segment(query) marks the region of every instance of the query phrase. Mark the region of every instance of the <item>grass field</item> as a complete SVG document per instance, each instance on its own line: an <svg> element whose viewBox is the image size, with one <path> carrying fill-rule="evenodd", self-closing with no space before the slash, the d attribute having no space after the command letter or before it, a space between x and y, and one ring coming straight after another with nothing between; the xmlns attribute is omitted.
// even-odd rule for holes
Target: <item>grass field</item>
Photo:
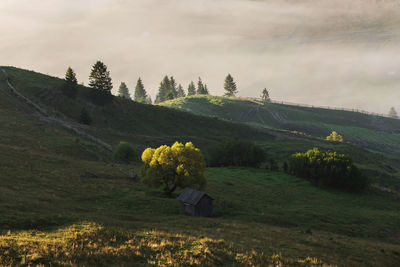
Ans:
<svg viewBox="0 0 400 267"><path fill-rule="evenodd" d="M158 190L148 188L126 174L132 167L137 174L140 164L123 165L112 162L111 154L94 143L59 126L40 119L32 110L10 94L4 81L0 79L0 265L56 265L73 266L192 265L284 265L395 266L400 260L400 226L399 201L371 190L356 195L313 187L307 181L284 174L263 169L237 168L207 168L205 175L208 182L206 192L214 198L215 216L210 218L194 218L181 213L177 200L163 197ZM352 152L356 161L381 174L395 174L389 178L375 177L392 185L400 178L385 165L395 166L396 157L391 158L352 144L334 144L312 137L307 137L282 131L265 132L241 125L164 108L137 104L117 99L112 107L91 107L95 125L84 129L114 145L124 139L130 141L138 152L146 146L190 140L204 149L225 137L234 137L258 141L269 155L281 162L294 151L308 149L315 145L328 149ZM67 120L74 121L72 113L86 103L84 97L78 98L76 106L62 107L63 100L56 90L52 100L43 100L34 93L49 81L47 90L51 93L57 79L32 73L29 79L23 75L26 71L16 70L11 76L13 83L52 112ZM125 111L126 124L101 119ZM155 126L148 121L151 116L159 125ZM39 83L30 90L28 85L33 85Z"/></svg>
<svg viewBox="0 0 400 267"><path fill-rule="evenodd" d="M226 120L245 123L262 127L267 127L302 132L308 135L320 138L324 138L329 135L332 131L337 131L344 136L344 140L366 147L376 150L399 153L400 151L400 120L380 117L354 112L316 108L310 108L270 103L264 104L255 101L237 98L228 98L212 96L192 96L172 100L161 103L161 105L191 112L197 114L208 116L215 116Z"/></svg>

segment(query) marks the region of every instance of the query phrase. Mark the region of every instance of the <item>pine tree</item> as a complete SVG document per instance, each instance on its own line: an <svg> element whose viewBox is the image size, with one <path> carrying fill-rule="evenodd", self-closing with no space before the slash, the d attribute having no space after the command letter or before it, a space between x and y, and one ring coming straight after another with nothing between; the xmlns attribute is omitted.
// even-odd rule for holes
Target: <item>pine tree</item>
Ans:
<svg viewBox="0 0 400 267"><path fill-rule="evenodd" d="M170 81L170 91L171 91L173 96L175 97L173 98L176 98L178 94L177 91L177 84L173 76L171 76Z"/></svg>
<svg viewBox="0 0 400 267"><path fill-rule="evenodd" d="M271 102L270 95L269 97L269 92L265 87L262 92L261 98L262 102L266 103L267 102Z"/></svg>
<svg viewBox="0 0 400 267"><path fill-rule="evenodd" d="M188 89L188 94L186 95L190 96L192 95L196 95L196 88L194 83L193 81L189 84Z"/></svg>
<svg viewBox="0 0 400 267"><path fill-rule="evenodd" d="M65 77L66 82L70 82L69 83L77 85L77 82L76 75L72 68L70 67L69 66L66 72Z"/></svg>
<svg viewBox="0 0 400 267"><path fill-rule="evenodd" d="M229 73L225 80L224 86L225 92L224 96L229 96L227 97L236 96L234 95L238 92L237 89L236 84L233 79L233 78Z"/></svg>
<svg viewBox="0 0 400 267"><path fill-rule="evenodd" d="M177 93L177 97L185 97L186 95L181 84L179 84L178 87Z"/></svg>
<svg viewBox="0 0 400 267"><path fill-rule="evenodd" d="M159 91L156 98L156 102L154 103L159 103L167 100L167 96L170 91L171 91L171 87L170 80L168 76L165 76L160 84Z"/></svg>
<svg viewBox="0 0 400 267"><path fill-rule="evenodd" d="M146 104L152 104L152 100L150 96L149 95L146 99Z"/></svg>
<svg viewBox="0 0 400 267"><path fill-rule="evenodd" d="M208 84L204 84L204 94L209 95L209 91L207 85Z"/></svg>
<svg viewBox="0 0 400 267"><path fill-rule="evenodd" d="M202 94L206 94L205 89L205 87L200 77L199 78L197 90L197 94L200 95Z"/></svg>
<svg viewBox="0 0 400 267"><path fill-rule="evenodd" d="M97 61L92 68L91 75L90 73L89 80L89 86L93 88L94 89L101 91L106 92L111 95L111 89L113 88L112 84L112 80L110 76L110 72L107 70L107 66L102 62L101 61Z"/></svg>
<svg viewBox="0 0 400 267"><path fill-rule="evenodd" d="M73 70L71 67L68 67L68 68L65 75L65 81L62 87L61 88L63 94L69 97L74 98L76 97L77 93L78 85L75 72Z"/></svg>
<svg viewBox="0 0 400 267"><path fill-rule="evenodd" d="M140 77L137 82L137 84L135 88L134 99L137 102L146 103L147 101L147 94L144 88L143 82L142 81Z"/></svg>
<svg viewBox="0 0 400 267"><path fill-rule="evenodd" d="M398 118L398 115L394 107L391 107L391 108L388 115L390 116L388 117L394 118Z"/></svg>
<svg viewBox="0 0 400 267"><path fill-rule="evenodd" d="M126 85L124 82L121 82L118 93L119 97L120 97L131 100L131 98L128 87Z"/></svg>

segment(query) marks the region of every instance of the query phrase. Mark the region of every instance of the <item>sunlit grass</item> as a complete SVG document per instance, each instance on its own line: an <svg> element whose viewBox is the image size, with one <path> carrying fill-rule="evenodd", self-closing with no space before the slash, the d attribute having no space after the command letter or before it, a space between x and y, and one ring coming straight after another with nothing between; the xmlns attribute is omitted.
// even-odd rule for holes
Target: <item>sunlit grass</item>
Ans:
<svg viewBox="0 0 400 267"><path fill-rule="evenodd" d="M109 264L116 265L128 265L132 264L140 265L177 266L199 265L203 266L228 265L241 265L252 266L269 265L280 266L290 264L290 265L307 266L311 265L326 266L321 260L308 257L290 260L276 254L266 255L255 250L241 251L232 243L221 240L216 240L206 237L197 238L183 234L152 230L148 231L130 231L118 229L109 229L88 221L51 231L33 231L9 232L0 236L0 265L61 265L65 266L76 265L97 265L105 266Z"/></svg>

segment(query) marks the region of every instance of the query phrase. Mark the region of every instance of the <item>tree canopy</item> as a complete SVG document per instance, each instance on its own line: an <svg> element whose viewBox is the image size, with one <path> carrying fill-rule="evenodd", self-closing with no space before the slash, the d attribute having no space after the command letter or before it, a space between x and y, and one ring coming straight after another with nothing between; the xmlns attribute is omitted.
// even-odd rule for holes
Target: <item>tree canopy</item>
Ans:
<svg viewBox="0 0 400 267"><path fill-rule="evenodd" d="M189 142L184 145L176 141L171 147L166 145L161 146L156 149L148 148L142 153L142 160L144 164L142 171L142 181L143 183L156 188L162 187L165 192L169 195L178 188L184 188L189 186L201 189L206 185L206 181L204 177L205 163L203 156L199 149Z"/></svg>
<svg viewBox="0 0 400 267"><path fill-rule="evenodd" d="M119 85L118 95L123 98L131 100L131 98L128 87L127 86L124 82L121 82L120 87Z"/></svg>
<svg viewBox="0 0 400 267"><path fill-rule="evenodd" d="M177 93L177 97L185 97L186 95L181 84L179 84L178 87Z"/></svg>
<svg viewBox="0 0 400 267"><path fill-rule="evenodd" d="M136 85L134 95L134 100L137 102L143 103L147 103L148 102L148 98L146 90L145 91L143 83L141 79L142 78L139 78Z"/></svg>
<svg viewBox="0 0 400 267"><path fill-rule="evenodd" d="M355 192L363 190L368 184L367 179L353 163L352 159L348 156L344 154L340 154L331 151L323 152L317 148L315 148L303 153L296 153L291 156L289 160L289 172L299 177L308 179L314 183L314 184L338 188L346 191Z"/></svg>
<svg viewBox="0 0 400 267"><path fill-rule="evenodd" d="M225 80L224 87L225 92L224 96L229 96L227 97L234 96L238 93L236 92L238 92L236 84L233 79L233 78L229 73Z"/></svg>
<svg viewBox="0 0 400 267"><path fill-rule="evenodd" d="M70 67L68 67L68 68L65 75L65 81L62 87L61 88L63 94L69 97L74 98L76 97L77 93L78 86L77 83L76 75L72 68Z"/></svg>
<svg viewBox="0 0 400 267"><path fill-rule="evenodd" d="M161 82L159 87L159 91L156 97L156 98L155 102L158 103L168 100L172 96L174 96L174 94L171 89L171 82L168 76L165 76ZM173 81L174 83L174 80Z"/></svg>
<svg viewBox="0 0 400 267"><path fill-rule="evenodd" d="M188 87L188 93L187 95L189 96L196 95L196 87L193 81L192 80Z"/></svg>
<svg viewBox="0 0 400 267"><path fill-rule="evenodd" d="M335 131L332 131L330 135L326 137L326 140L331 141L339 142L343 142L343 138L340 134Z"/></svg>
<svg viewBox="0 0 400 267"><path fill-rule="evenodd" d="M267 103L265 102L269 102L271 101L270 97L269 92L265 87L262 92L261 98L262 102Z"/></svg>
<svg viewBox="0 0 400 267"><path fill-rule="evenodd" d="M98 61L93 65L91 73L89 77L89 86L93 88L94 89L105 92L111 94L111 89L113 88L111 76L110 78L110 73L107 69L107 66L103 63L104 62Z"/></svg>
<svg viewBox="0 0 400 267"><path fill-rule="evenodd" d="M208 94L208 92L207 85L203 83L202 79L199 77L197 89L197 94L200 95L204 94Z"/></svg>

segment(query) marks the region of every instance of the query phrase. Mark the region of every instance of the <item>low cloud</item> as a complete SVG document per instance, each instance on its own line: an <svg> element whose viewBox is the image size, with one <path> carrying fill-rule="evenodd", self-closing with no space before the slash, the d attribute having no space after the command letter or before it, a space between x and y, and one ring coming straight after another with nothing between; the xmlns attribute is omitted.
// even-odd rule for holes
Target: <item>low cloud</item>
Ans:
<svg viewBox="0 0 400 267"><path fill-rule="evenodd" d="M263 87L270 88L273 99L312 104L365 109L370 111L387 112L392 105L399 110L400 54L397 49L399 45L400 6L397 1L340 1L316 0L302 1L290 0L266 1L236 0L137 0L133 1L115 0L88 0L79 2L64 0L1 0L0 5L1 26L0 64L22 67L61 77L68 66L73 67L78 75L78 79L86 83L92 64L99 59L107 63L113 79L115 91L121 81L126 82L132 91L138 78L142 77L147 89L154 98L163 75L172 75L186 87L189 82L201 76L213 94L223 95L223 78L230 73L236 78L241 96L259 96Z"/></svg>

